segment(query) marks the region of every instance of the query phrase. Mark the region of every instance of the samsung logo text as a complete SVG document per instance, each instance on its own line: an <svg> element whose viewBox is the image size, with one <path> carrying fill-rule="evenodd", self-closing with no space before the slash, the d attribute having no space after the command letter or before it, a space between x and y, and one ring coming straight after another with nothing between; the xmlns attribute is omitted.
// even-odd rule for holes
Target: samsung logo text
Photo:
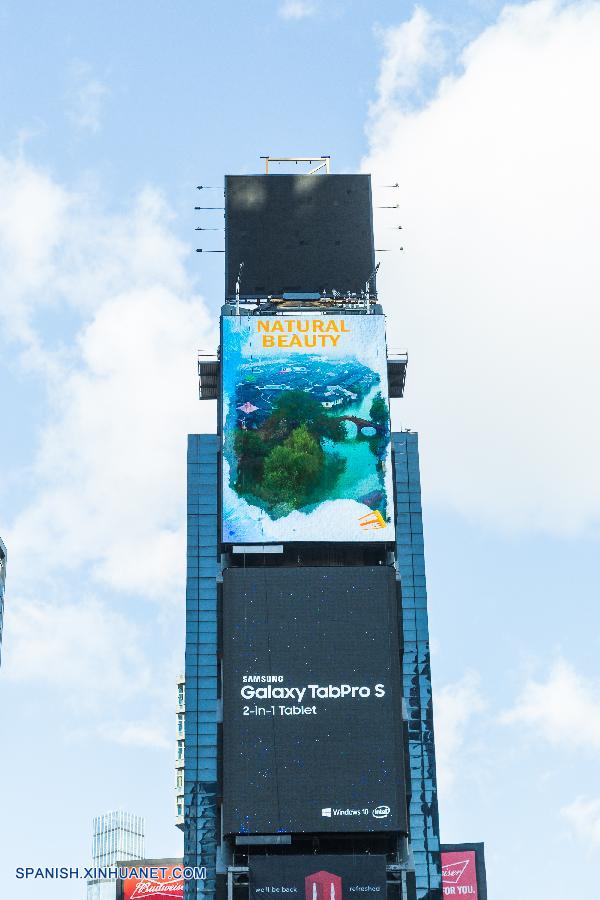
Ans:
<svg viewBox="0 0 600 900"><path fill-rule="evenodd" d="M307 691L311 699L342 699L347 697L354 698L368 698L372 696L379 698L385 697L385 686L381 684L376 684L373 689L367 686L354 686L347 684L322 686L315 684L310 684L305 687L277 687L269 684L265 687L259 687L255 688L246 684L241 690L241 696L245 699L290 699L301 703Z"/></svg>

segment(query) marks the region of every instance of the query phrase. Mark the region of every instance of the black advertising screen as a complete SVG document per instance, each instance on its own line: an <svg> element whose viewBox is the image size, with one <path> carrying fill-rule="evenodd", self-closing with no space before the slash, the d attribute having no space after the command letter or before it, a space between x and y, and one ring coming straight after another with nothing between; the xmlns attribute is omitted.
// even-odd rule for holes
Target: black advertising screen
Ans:
<svg viewBox="0 0 600 900"><path fill-rule="evenodd" d="M273 897L291 895L297 900L352 900L358 896L386 900L386 879L385 856L360 854L352 855L322 855L317 856L305 855L291 856L263 856L251 857L249 866L250 882L250 900L263 900L266 896Z"/></svg>
<svg viewBox="0 0 600 900"><path fill-rule="evenodd" d="M224 571L223 598L223 810L225 833L260 834L322 832L407 831L402 746L402 705L395 576L392 567L231 568Z"/></svg>
<svg viewBox="0 0 600 900"><path fill-rule="evenodd" d="M279 175L230 175L225 178L225 265L226 297L234 298L236 281L243 262L240 291L242 297L281 297L284 292L361 291L375 267L370 174L298 175Z"/></svg>

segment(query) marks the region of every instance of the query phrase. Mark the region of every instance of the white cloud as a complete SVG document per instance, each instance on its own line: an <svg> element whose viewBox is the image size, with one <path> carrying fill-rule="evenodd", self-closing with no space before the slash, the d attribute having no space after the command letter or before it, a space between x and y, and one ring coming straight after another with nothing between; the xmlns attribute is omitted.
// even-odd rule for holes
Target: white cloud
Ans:
<svg viewBox="0 0 600 900"><path fill-rule="evenodd" d="M112 587L155 595L179 591L183 583L185 560L185 479L186 435L199 425L200 415L195 369L196 340L207 329L206 315L199 300L183 300L161 286L124 292L106 301L79 337L82 366L67 372L55 390L55 420L44 429L35 470L41 486L34 502L19 515L11 535L12 565L34 566L34 571L73 568L91 561L98 577ZM54 549L48 560L48 545Z"/></svg>
<svg viewBox="0 0 600 900"><path fill-rule="evenodd" d="M128 721L117 721L104 723L99 726L98 733L105 740L125 746L149 748L166 748L175 745L175 738L171 741L166 737L164 727L156 722L140 720L132 722Z"/></svg>
<svg viewBox="0 0 600 900"><path fill-rule="evenodd" d="M53 296L46 288L56 275L56 252L64 238L72 197L44 171L29 165L22 158L12 161L0 157L0 319L4 336L16 338L33 346L35 341L30 320L33 309L50 304Z"/></svg>
<svg viewBox="0 0 600 900"><path fill-rule="evenodd" d="M399 202L399 212L376 210L377 247L405 246L405 251L383 255L378 287L389 318L389 344L410 350L406 397L401 406L401 423L420 430L427 499L499 528L570 533L596 528L600 519L600 426L596 413L600 384L596 336L600 328L600 268L597 264L597 235L600 231L600 126L595 112L600 71L600 4L588 2L562 4L540 1L505 8L500 17L462 52L460 74L442 76L431 100L410 109L410 88L420 67L431 62L431 35L440 36L426 14L417 10L410 23L387 34L378 95L369 124L370 151L362 167L373 174L376 206ZM401 190L393 193L377 187L399 181ZM402 242L390 226L403 224Z"/></svg>
<svg viewBox="0 0 600 900"><path fill-rule="evenodd" d="M98 599L84 597L69 603L54 603L42 601L29 601L14 596L6 610L5 643L3 658L3 675L16 681L39 681L48 687L60 689L61 696L84 708L126 701L148 690L153 672L137 646L140 638L139 629L122 615L111 610Z"/></svg>
<svg viewBox="0 0 600 900"><path fill-rule="evenodd" d="M68 114L70 119L79 130L97 133L101 126L101 118L105 102L110 93L109 89L106 84L92 74L91 67L87 64L80 62L73 64L71 75L72 86L69 92L69 103Z"/></svg>
<svg viewBox="0 0 600 900"><path fill-rule="evenodd" d="M42 377L52 403L31 471L35 484L34 499L18 512L7 535L11 550L11 581L39 592L44 576L89 564L95 577L112 588L179 600L184 581L185 479L186 434L202 429L202 415L208 417L207 429L214 427L214 412L198 402L195 352L199 346L217 346L217 333L201 299L194 292L183 263L189 248L174 237L169 227L170 212L157 192L145 189L130 210L118 215L103 213L95 196L73 193L27 163L1 161L0 194L10 201L0 209L0 258L7 261L4 317L20 324L10 332L23 346L23 364ZM71 314L77 324L72 345L53 347L40 338L36 321L42 311L45 316ZM35 241L28 235L25 223L41 195L41 213Z"/></svg>
<svg viewBox="0 0 600 900"><path fill-rule="evenodd" d="M525 724L550 743L564 746L570 749L585 748L593 750L600 750L600 684L581 676L563 659L554 664L546 681L530 680L525 686L512 709L502 714L500 720L506 724Z"/></svg>
<svg viewBox="0 0 600 900"><path fill-rule="evenodd" d="M579 797L572 803L562 808L561 813L565 819L569 822L578 838L594 847L600 847L600 799L588 799L584 797Z"/></svg>
<svg viewBox="0 0 600 900"><path fill-rule="evenodd" d="M429 69L440 67L446 58L446 51L442 36L444 29L426 10L416 6L411 19L396 26L385 29L377 28L376 32L383 46L383 55L376 87L377 102L371 106L370 114L376 119L378 129L384 124L383 120L390 110L390 106L402 108L414 99L413 92L420 89L424 73Z"/></svg>
<svg viewBox="0 0 600 900"><path fill-rule="evenodd" d="M280 5L278 9L278 13L281 18L288 20L300 20L314 15L317 11L317 4L308 0L285 0Z"/></svg>
<svg viewBox="0 0 600 900"><path fill-rule="evenodd" d="M481 693L478 675L474 672L467 672L459 681L444 686L435 693L434 702L434 719L436 742L436 762L438 781L441 795L448 794L460 773L461 762L465 760L464 748L469 724L473 718L485 709L485 702Z"/></svg>

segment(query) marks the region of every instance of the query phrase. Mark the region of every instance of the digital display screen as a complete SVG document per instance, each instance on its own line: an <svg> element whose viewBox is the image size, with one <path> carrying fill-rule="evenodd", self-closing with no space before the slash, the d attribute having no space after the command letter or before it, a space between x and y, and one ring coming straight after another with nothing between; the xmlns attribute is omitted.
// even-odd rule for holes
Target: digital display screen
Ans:
<svg viewBox="0 0 600 900"><path fill-rule="evenodd" d="M250 858L250 900L260 900L268 895L292 895L298 900L356 900L357 896L386 900L386 867L385 856L372 854L338 855L320 855L276 856L259 856Z"/></svg>
<svg viewBox="0 0 600 900"><path fill-rule="evenodd" d="M225 291L228 298L234 298L241 262L243 266L239 287L241 297L281 297L284 292L317 292L360 293L375 267L372 214L371 177L367 174L341 174L315 175L270 174L266 175L228 175L225 179Z"/></svg>
<svg viewBox="0 0 600 900"><path fill-rule="evenodd" d="M284 316L260 316L222 317L223 433L222 540L227 543L296 542L385 542L394 540L394 521L391 443L384 316L378 315L311 315L302 317Z"/></svg>
<svg viewBox="0 0 600 900"><path fill-rule="evenodd" d="M395 572L391 567L230 568L224 571L223 598L223 812L225 833L406 831L406 803L403 765L401 676Z"/></svg>

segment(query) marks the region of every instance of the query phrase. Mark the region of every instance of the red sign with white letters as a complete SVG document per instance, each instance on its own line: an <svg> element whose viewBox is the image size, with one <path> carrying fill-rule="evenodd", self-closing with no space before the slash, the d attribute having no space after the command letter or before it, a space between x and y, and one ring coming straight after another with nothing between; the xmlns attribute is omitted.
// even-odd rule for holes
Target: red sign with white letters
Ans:
<svg viewBox="0 0 600 900"><path fill-rule="evenodd" d="M451 897L456 898L465 897L469 900L478 900L477 876L476 867L476 851L468 850L450 852L446 851L441 852L443 897Z"/></svg>
<svg viewBox="0 0 600 900"><path fill-rule="evenodd" d="M150 879L128 878L123 883L123 900L142 900L142 898L171 898L175 900L183 900L184 894L184 878L173 878L173 868L178 869L177 874L181 873L181 865L176 867L170 866L166 867L165 878Z"/></svg>

